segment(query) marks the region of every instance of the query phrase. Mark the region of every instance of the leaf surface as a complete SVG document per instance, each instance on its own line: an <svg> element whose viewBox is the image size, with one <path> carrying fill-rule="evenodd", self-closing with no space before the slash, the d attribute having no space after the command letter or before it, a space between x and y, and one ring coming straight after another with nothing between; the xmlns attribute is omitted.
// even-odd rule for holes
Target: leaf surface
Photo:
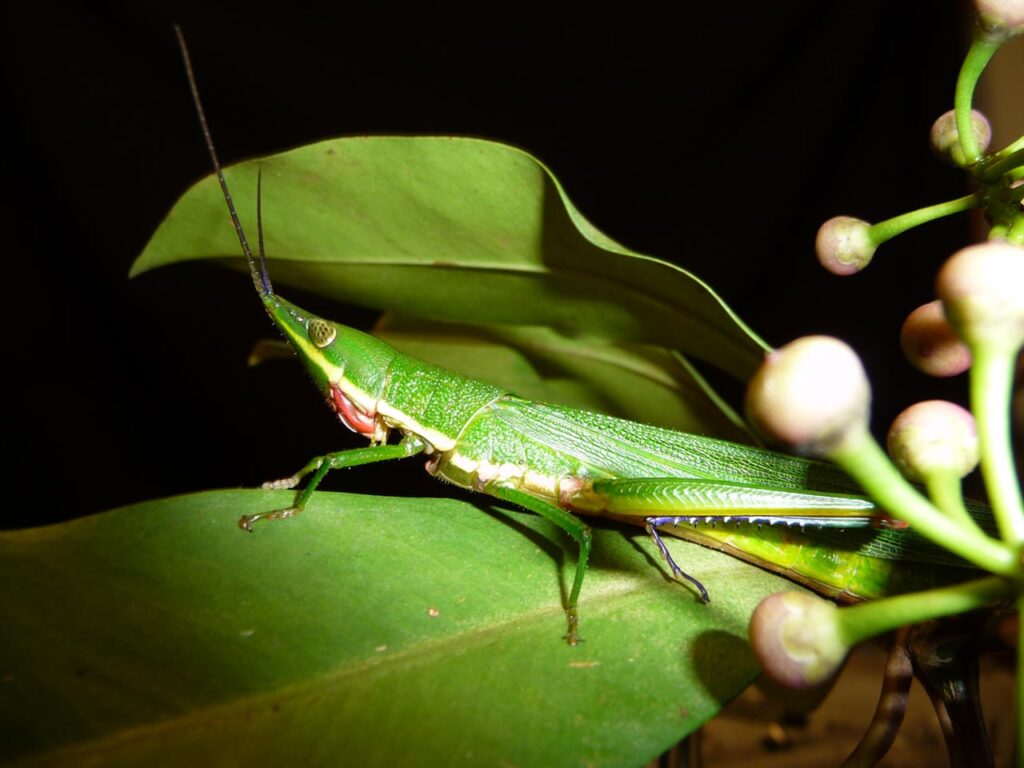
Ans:
<svg viewBox="0 0 1024 768"><path fill-rule="evenodd" d="M746 621L759 599L789 583L712 551L677 540L668 542L675 557L707 584L713 602L702 606L689 589L666 578L653 546L639 529L600 526L595 531L594 557L580 603L583 644L570 649L561 639L566 624L559 596L570 580L577 552L565 536L534 515L450 499L400 499L319 492L298 519L261 525L249 536L234 525L240 514L283 506L293 498L289 492L217 491L149 502L54 526L0 534L0 578L10 586L0 598L4 629L0 636L0 761L21 763L118 765L261 764L638 765L660 752L705 721L753 678L757 670L746 643Z"/></svg>

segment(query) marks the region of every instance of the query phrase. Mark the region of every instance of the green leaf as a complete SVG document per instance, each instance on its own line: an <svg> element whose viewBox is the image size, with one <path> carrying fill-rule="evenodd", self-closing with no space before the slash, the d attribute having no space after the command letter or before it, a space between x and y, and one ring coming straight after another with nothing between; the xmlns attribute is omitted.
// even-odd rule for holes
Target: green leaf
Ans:
<svg viewBox="0 0 1024 768"><path fill-rule="evenodd" d="M566 626L558 592L569 583L577 552L565 536L537 516L449 499L401 499L317 493L302 516L242 533L235 524L239 515L288 504L290 492L220 491L150 502L54 526L0 534L0 616L0 762L108 765L255 764L640 765L704 722L757 673L745 639L747 618L758 601L786 582L718 553L679 541L668 542L676 558L706 583L713 602L699 605L690 589L667 579L652 545L640 530L599 527L595 532L594 559L580 603L583 644L570 649L561 638Z"/></svg>
<svg viewBox="0 0 1024 768"><path fill-rule="evenodd" d="M326 141L234 166L226 171L236 203L253 238L257 170L262 170L264 226L273 280L350 303L438 321L546 326L566 335L648 343L683 351L745 380L759 364L767 348L699 278L671 264L633 253L599 232L575 209L552 174L531 155L501 144L473 139L438 137L362 137ZM173 208L131 270L134 275L167 263L200 258L225 259L240 267L241 253L217 184L211 176L193 186Z"/></svg>

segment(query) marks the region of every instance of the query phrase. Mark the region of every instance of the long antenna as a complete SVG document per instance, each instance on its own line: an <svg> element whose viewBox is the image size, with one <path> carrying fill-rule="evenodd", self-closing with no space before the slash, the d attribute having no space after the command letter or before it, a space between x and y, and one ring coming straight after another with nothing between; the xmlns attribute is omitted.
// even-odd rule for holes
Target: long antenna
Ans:
<svg viewBox="0 0 1024 768"><path fill-rule="evenodd" d="M216 152L204 110L201 101L187 46L182 31L176 23L174 28L183 59L191 93L207 148L233 224L243 251L249 265L252 278L257 291L261 295L273 295L273 289L267 269L263 241L262 225L260 208L261 184L258 179L257 209L259 248L258 261L254 256L239 218Z"/></svg>

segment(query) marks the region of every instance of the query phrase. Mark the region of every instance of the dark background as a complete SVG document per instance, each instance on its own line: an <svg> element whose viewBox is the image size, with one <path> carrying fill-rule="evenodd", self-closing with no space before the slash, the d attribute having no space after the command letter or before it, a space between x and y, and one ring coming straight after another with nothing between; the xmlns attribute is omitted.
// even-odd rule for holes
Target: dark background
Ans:
<svg viewBox="0 0 1024 768"><path fill-rule="evenodd" d="M771 344L809 333L840 334L861 351L874 384L876 432L913 400L942 396L962 399L963 383L930 380L907 367L898 350L898 331L905 314L931 297L934 271L968 236L966 216L941 221L885 245L865 274L844 281L820 270L813 256L813 237L821 221L840 212L876 220L965 193L963 177L930 157L926 135L935 116L951 106L955 75L969 36L967 8L953 2L808 2L684 5L684 24L637 3L606 12L582 5L405 8L339 2L329 10L261 10L249 4L107 4L102 11L70 3L18 3L3 11L9 219L4 237L8 480L0 527L48 522L160 496L215 487L249 486L291 472L316 453L356 444L329 414L298 368L282 364L247 370L245 358L255 339L275 336L245 277L207 265L180 265L127 280L127 269L185 187L209 171L171 27L176 20L186 32L219 151L227 162L339 135L394 132L476 135L510 142L534 153L555 172L580 210L611 237L640 252L676 261L701 275ZM355 470L330 486L389 493L432 492L419 465L387 468L388 477ZM366 327L374 315L340 306L330 316Z"/></svg>

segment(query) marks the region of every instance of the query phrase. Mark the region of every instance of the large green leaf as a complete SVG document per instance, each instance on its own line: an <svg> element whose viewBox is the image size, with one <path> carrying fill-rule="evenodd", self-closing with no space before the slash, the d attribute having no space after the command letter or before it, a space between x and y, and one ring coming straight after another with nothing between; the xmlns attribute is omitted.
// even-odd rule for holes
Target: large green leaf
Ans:
<svg viewBox="0 0 1024 768"><path fill-rule="evenodd" d="M558 593L569 581L576 550L544 520L528 514L446 499L419 500L318 493L300 518L260 526L249 536L235 526L238 515L288 503L288 492L221 491L145 503L55 526L0 534L0 617L0 762L76 765L287 764L410 765L639 765L705 721L757 673L745 641L747 618L758 600L781 587L777 578L681 540L668 542L676 558L705 582L713 600L699 605L690 589L666 578L652 546L640 530L599 527L581 605L581 630L587 642L570 649L560 638L566 627Z"/></svg>
<svg viewBox="0 0 1024 768"><path fill-rule="evenodd" d="M501 144L473 139L438 137L362 137L326 141L233 166L226 171L235 199L253 237L257 171L262 170L264 226L273 280L347 302L424 318L455 322L547 326L569 335L590 335L612 340L646 342L689 353L744 379L758 366L766 347L706 285L687 271L653 258L634 254L599 232L575 209L552 174L531 155ZM202 258L229 259L238 266L241 253L215 180L210 176L192 187L173 208L133 267L132 275L172 262Z"/></svg>

